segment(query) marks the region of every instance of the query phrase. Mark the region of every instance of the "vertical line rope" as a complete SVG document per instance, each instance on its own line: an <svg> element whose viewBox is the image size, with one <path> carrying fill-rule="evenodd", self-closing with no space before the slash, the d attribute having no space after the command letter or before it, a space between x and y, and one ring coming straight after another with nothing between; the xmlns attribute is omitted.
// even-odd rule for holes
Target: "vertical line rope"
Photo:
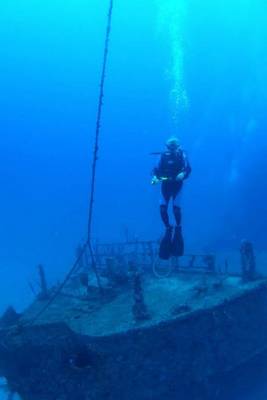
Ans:
<svg viewBox="0 0 267 400"><path fill-rule="evenodd" d="M100 278L98 273L96 261L93 249L92 240L92 224L94 205L95 189L96 173L96 169L98 157L99 145L99 140L101 125L102 111L103 107L104 89L105 84L107 63L109 50L109 45L111 29L112 18L113 10L113 0L110 0L106 33L103 62L100 84L100 89L96 123L95 142L93 158L91 188L89 208L88 227L87 238L87 242L90 253L92 263L92 267L96 276L97 282L100 289L101 289L101 285Z"/></svg>
<svg viewBox="0 0 267 400"><path fill-rule="evenodd" d="M103 107L104 89L106 75L106 71L108 56L110 35L111 31L111 27L113 7L113 0L110 0L110 4L109 8L108 19L105 42L103 64L100 85L100 89L98 105L96 125L95 142L93 157L92 173L91 190L89 209L88 227L88 231L87 240L89 244L91 241L92 222L94 201L95 188L96 170L96 166L98 158L99 144L99 138L101 125L102 109Z"/></svg>
<svg viewBox="0 0 267 400"><path fill-rule="evenodd" d="M89 209L87 239L79 255L76 259L70 270L63 281L56 290L49 300L33 318L27 323L22 325L33 325L55 300L61 292L73 274L79 270L79 264L81 259L82 259L88 248L89 250L92 262L92 268L96 276L97 282L101 291L101 284L98 272L93 248L91 235L92 231L92 224L94 204L96 173L96 167L98 158L99 142L99 138L100 134L102 113L106 72L109 49L109 45L113 10L113 0L110 0L109 7L107 25L104 49L104 55L101 76L99 97L98 102L95 137L95 142L93 156L91 187Z"/></svg>

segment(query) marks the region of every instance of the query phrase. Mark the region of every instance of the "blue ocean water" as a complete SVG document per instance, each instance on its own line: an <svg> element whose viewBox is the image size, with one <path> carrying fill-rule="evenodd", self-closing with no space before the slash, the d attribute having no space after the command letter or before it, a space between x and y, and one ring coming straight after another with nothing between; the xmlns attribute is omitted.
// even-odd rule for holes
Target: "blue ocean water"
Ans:
<svg viewBox="0 0 267 400"><path fill-rule="evenodd" d="M242 238L252 239L257 251L266 252L267 214L266 190L267 119L265 109L267 97L266 23L267 5L264 0L203 0L168 0L126 1L116 0L114 9L100 142L93 231L95 239L102 241L122 239L126 228L133 238L155 239L160 236L162 228L158 213L158 190L150 185L150 171L157 160L149 153L161 151L167 138L173 134L179 137L192 165L193 172L185 187L183 199L183 223L187 246L192 251L208 250L216 251L237 249ZM31 299L28 283L34 281L37 263L42 262L46 267L50 281L60 278L74 259L75 249L86 235L90 178L97 103L108 0L27 1L11 0L0 5L0 74L1 174L0 197L1 201L0 250L0 311L12 301L19 310Z"/></svg>

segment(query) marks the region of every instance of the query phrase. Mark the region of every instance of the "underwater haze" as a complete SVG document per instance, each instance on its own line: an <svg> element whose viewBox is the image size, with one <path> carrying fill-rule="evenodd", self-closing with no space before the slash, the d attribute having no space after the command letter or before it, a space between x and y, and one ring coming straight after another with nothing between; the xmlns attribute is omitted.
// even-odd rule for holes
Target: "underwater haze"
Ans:
<svg viewBox="0 0 267 400"><path fill-rule="evenodd" d="M267 110L267 4L265 0L115 0L101 129L93 228L94 239L101 241L123 240L126 233L133 238L158 240L163 229L158 210L159 188L150 185L151 171L157 160L149 153L162 151L167 137L174 135L179 137L192 165L192 175L186 182L183 195L183 225L187 252L209 251L216 252L237 250L243 238L251 240L259 252L266 252L267 222L266 180L267 170ZM1 176L0 195L1 213L0 236L0 311L12 302L20 311L31 298L29 283L35 281L36 265L44 263L50 282L62 277L73 261L77 245L83 241L87 232L88 206L96 116L108 4L108 0L26 0L10 0L0 4L0 74Z"/></svg>

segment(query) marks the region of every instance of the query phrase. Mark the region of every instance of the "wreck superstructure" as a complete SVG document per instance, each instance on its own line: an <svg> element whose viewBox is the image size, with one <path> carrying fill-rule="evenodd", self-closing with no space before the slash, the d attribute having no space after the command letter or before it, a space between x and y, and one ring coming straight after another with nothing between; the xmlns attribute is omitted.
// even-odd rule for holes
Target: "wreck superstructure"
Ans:
<svg viewBox="0 0 267 400"><path fill-rule="evenodd" d="M200 399L213 398L217 392L214 388L224 376L266 350L267 318L267 280L255 276L255 266L246 262L252 259L243 252L242 262L243 274L239 276L216 270L215 259L210 255L185 257L171 265L159 265L156 256L157 242L127 244L124 249L118 245L109 248L103 246L96 251L100 267L101 289L97 287L96 281L83 260L83 270L72 278L45 311L40 313L47 301L41 294L15 322L3 323L0 335L0 374L5 376L12 390L18 392L24 400L67 400L76 398L81 400L128 399L178 399ZM48 289L48 296L52 297L57 288Z"/></svg>

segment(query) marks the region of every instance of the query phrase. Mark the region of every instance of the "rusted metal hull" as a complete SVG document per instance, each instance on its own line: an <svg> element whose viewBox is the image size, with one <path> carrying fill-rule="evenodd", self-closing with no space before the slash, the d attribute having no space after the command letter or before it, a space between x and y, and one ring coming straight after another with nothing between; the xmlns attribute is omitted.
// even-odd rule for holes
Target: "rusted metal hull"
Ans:
<svg viewBox="0 0 267 400"><path fill-rule="evenodd" d="M0 349L0 373L6 377L13 388L26 400L108 400L118 399L137 400L188 399L215 398L220 380L256 355L265 352L267 343L267 287L265 282L212 308L201 309L148 327L142 327L106 336L93 337L75 333L64 324L51 324L29 327L11 334L2 333Z"/></svg>

